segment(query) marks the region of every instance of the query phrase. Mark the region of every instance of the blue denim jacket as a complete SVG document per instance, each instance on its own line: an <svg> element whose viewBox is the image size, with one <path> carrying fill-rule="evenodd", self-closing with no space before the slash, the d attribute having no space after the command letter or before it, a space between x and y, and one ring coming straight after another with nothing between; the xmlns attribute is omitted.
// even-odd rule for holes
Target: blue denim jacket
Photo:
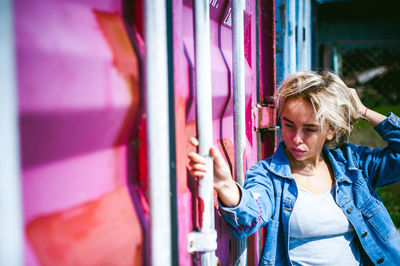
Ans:
<svg viewBox="0 0 400 266"><path fill-rule="evenodd" d="M387 148L370 150L368 147L355 145L347 143L335 149L330 150L324 147L323 153L329 160L333 170L335 181L336 202L353 226L355 230L362 247L362 252L365 264L400 265L400 237L386 209L375 191L376 188L392 184L400 181L400 119L392 113L385 120L374 128L388 144ZM291 265L288 254L289 242L289 221L297 196L298 191L296 183L291 174L290 166L284 151L284 143L281 142L272 157L258 162L247 171L244 188L240 187L241 193L240 203L235 208L227 208L220 205L220 211L223 217L228 223L235 237L240 238L246 238L262 227L266 225L266 236L260 259L259 265Z"/></svg>

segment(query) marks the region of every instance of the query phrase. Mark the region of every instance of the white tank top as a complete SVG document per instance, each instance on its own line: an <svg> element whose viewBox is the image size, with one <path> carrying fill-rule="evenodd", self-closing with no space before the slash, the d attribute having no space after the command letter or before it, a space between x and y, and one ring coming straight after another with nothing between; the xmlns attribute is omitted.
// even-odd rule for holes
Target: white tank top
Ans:
<svg viewBox="0 0 400 266"><path fill-rule="evenodd" d="M360 265L360 251L356 243L355 238L356 238L354 229L342 211L335 202L333 194L333 190L322 194L315 194L298 187L298 196L289 223L289 255L290 259L294 265Z"/></svg>

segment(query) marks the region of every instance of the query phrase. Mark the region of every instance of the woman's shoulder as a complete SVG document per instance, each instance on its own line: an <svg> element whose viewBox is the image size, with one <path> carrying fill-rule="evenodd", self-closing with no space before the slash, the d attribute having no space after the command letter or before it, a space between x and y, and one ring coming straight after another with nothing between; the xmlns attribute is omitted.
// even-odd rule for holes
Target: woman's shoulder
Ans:
<svg viewBox="0 0 400 266"><path fill-rule="evenodd" d="M250 171L264 171L268 172L270 168L271 162L272 161L271 157L269 157L262 160L256 162L247 170Z"/></svg>
<svg viewBox="0 0 400 266"><path fill-rule="evenodd" d="M279 156L275 153L269 157L259 161L252 165L247 172L248 175L258 175L263 176L269 179L274 179L291 178L291 173L289 164L286 157Z"/></svg>
<svg viewBox="0 0 400 266"><path fill-rule="evenodd" d="M349 154L355 155L353 154L358 153L361 151L369 150L371 149L367 146L363 145L359 145L348 142L345 143L335 148L331 149L330 150L331 153L335 155L351 155Z"/></svg>
<svg viewBox="0 0 400 266"><path fill-rule="evenodd" d="M246 172L245 185L246 188L262 185L264 187L282 187L285 179L281 171L277 170L271 157L258 161L251 166Z"/></svg>
<svg viewBox="0 0 400 266"><path fill-rule="evenodd" d="M329 150L335 160L344 164L358 165L361 155L369 152L372 150L367 146L362 145L358 145L351 143L348 142L341 145L340 146Z"/></svg>

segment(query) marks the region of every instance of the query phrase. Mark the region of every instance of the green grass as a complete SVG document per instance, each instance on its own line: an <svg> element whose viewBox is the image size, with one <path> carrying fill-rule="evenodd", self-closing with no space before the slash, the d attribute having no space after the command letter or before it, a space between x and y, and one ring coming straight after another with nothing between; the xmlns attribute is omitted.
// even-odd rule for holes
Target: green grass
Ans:
<svg viewBox="0 0 400 266"><path fill-rule="evenodd" d="M355 125L353 133L350 139L350 142L359 145L364 145L369 147L372 149L377 147L382 148L386 146L386 144L367 121L361 120ZM390 214L393 221L397 228L400 228L400 184L396 184L391 186L377 189L378 194L381 198L388 211ZM396 114L400 114L400 105L395 106L385 106L373 108L376 111L380 113L385 114L392 112Z"/></svg>

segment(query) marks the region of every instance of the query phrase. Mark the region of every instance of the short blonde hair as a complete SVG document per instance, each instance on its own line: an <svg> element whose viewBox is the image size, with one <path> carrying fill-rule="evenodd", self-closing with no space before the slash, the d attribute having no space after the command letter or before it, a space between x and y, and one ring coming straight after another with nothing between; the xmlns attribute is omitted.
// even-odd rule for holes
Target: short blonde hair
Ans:
<svg viewBox="0 0 400 266"><path fill-rule="evenodd" d="M298 72L291 75L285 79L279 88L278 101L278 114L280 115L283 111L284 106L288 99L293 98L300 98L308 101L312 104L316 118L319 122L322 130L326 129L326 122L328 126L334 133L334 138L324 144L332 148L336 147L348 141L353 129L353 126L360 116L357 110L357 105L349 89L337 75L331 72L325 72L321 74L314 72Z"/></svg>

